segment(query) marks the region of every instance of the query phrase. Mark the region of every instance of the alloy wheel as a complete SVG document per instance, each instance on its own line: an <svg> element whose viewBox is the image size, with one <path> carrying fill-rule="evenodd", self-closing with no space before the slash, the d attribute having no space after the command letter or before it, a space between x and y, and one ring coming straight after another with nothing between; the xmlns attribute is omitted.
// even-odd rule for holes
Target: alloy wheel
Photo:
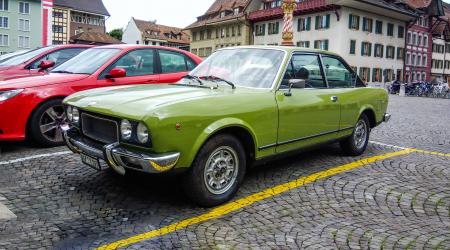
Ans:
<svg viewBox="0 0 450 250"><path fill-rule="evenodd" d="M209 192L216 195L220 195L226 193L233 185L236 182L238 174L239 162L237 154L235 150L230 147L224 146L218 148L211 153L206 163L206 166L204 172L204 181Z"/></svg>
<svg viewBox="0 0 450 250"><path fill-rule="evenodd" d="M68 126L68 121L65 115L64 109L62 105L57 105L49 108L42 114L39 120L39 125L40 131L43 137L47 140L55 143L59 143L63 142L63 132Z"/></svg>

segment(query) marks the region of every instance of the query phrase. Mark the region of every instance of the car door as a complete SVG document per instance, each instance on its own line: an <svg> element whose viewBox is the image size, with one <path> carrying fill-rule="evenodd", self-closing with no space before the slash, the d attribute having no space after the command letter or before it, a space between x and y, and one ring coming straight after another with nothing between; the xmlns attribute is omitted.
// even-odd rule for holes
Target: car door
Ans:
<svg viewBox="0 0 450 250"><path fill-rule="evenodd" d="M304 54L299 54L295 53L292 57L282 81L279 89L276 94L276 97L279 110L279 124L277 148L277 152L282 152L312 145L332 139L336 135L339 128L340 110L340 104L335 100L333 92L328 89L321 62L320 56L314 53ZM299 89L293 88L289 89L289 80L294 79L304 79L306 87Z"/></svg>
<svg viewBox="0 0 450 250"><path fill-rule="evenodd" d="M334 96L336 96L341 107L341 116L339 129L341 133L351 133L358 119L361 105L358 101L364 99L364 91L361 91L365 85L342 58L332 55L322 55L323 64L329 87Z"/></svg>
<svg viewBox="0 0 450 250"><path fill-rule="evenodd" d="M153 84L159 82L160 78L155 66L157 62L154 49L149 48L147 49L136 49L124 54L109 66L100 74L98 78L98 82L102 85L121 85L144 84ZM107 76L113 68L121 68L126 70L126 77L110 79L107 79Z"/></svg>
<svg viewBox="0 0 450 250"><path fill-rule="evenodd" d="M163 83L173 83L179 81L183 77L188 74L188 72L195 68L197 66L195 62L184 54L174 51L160 49L158 50L159 56L161 69L160 82Z"/></svg>

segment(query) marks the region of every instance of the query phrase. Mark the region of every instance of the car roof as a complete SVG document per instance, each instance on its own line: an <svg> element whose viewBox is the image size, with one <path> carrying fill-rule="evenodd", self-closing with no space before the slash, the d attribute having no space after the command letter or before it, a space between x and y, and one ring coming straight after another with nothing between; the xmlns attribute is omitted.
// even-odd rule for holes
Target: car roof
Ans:
<svg viewBox="0 0 450 250"><path fill-rule="evenodd" d="M285 51L289 53L294 52L298 52L317 53L331 55L336 56L340 56L337 54L329 51L323 50L306 48L293 46L284 46L264 45L252 45L248 46L244 46L230 47L219 49L222 50L230 49L243 48L266 49L281 50Z"/></svg>
<svg viewBox="0 0 450 250"><path fill-rule="evenodd" d="M166 49L176 51L187 52L187 51L176 48L163 46L145 45L126 44L114 44L112 45L106 45L96 47L98 48L108 48L128 50L134 49L151 48L162 49Z"/></svg>
<svg viewBox="0 0 450 250"><path fill-rule="evenodd" d="M63 45L51 45L51 47L58 48L58 49L63 48L91 48L96 46L94 45L77 44L67 44Z"/></svg>

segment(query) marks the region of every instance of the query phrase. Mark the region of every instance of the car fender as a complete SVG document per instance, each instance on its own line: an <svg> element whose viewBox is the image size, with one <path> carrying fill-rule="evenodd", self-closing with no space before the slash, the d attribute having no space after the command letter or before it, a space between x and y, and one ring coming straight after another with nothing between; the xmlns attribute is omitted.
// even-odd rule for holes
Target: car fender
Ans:
<svg viewBox="0 0 450 250"><path fill-rule="evenodd" d="M362 105L359 111L359 115L357 119L359 119L360 116L361 118L362 113L368 110L372 111L375 115L376 122L380 121L379 120L378 117L379 119L378 111L379 109L374 106L374 105L370 103L366 103ZM355 121L355 125L356 123L358 121Z"/></svg>
<svg viewBox="0 0 450 250"><path fill-rule="evenodd" d="M258 141L254 131L250 125L246 122L238 118L228 117L229 118L224 118L216 121L207 126L201 133L197 138L193 145L189 154L189 159L186 159L191 165L202 146L213 136L223 130L227 128L234 127L239 127L244 129L249 132L253 139L255 146L255 151L258 146Z"/></svg>

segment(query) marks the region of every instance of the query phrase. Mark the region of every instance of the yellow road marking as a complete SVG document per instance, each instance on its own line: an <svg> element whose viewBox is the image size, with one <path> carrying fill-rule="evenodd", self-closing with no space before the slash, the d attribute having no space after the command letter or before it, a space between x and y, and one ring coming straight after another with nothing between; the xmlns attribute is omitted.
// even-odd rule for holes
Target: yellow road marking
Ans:
<svg viewBox="0 0 450 250"><path fill-rule="evenodd" d="M156 237L168 234L175 231L185 228L189 226L220 217L248 206L254 203L274 196L316 181L322 179L344 172L361 167L368 164L389 158L396 157L418 151L414 149L407 149L399 151L371 157L360 160L340 166L297 179L262 191L226 204L219 206L204 214L186 219L155 230L136 235L129 238L124 239L96 248L103 250L115 249L133 244Z"/></svg>
<svg viewBox="0 0 450 250"><path fill-rule="evenodd" d="M450 157L450 154L438 152L429 151L417 149L414 149L414 151L418 153L422 153L431 155L440 156L446 157Z"/></svg>

